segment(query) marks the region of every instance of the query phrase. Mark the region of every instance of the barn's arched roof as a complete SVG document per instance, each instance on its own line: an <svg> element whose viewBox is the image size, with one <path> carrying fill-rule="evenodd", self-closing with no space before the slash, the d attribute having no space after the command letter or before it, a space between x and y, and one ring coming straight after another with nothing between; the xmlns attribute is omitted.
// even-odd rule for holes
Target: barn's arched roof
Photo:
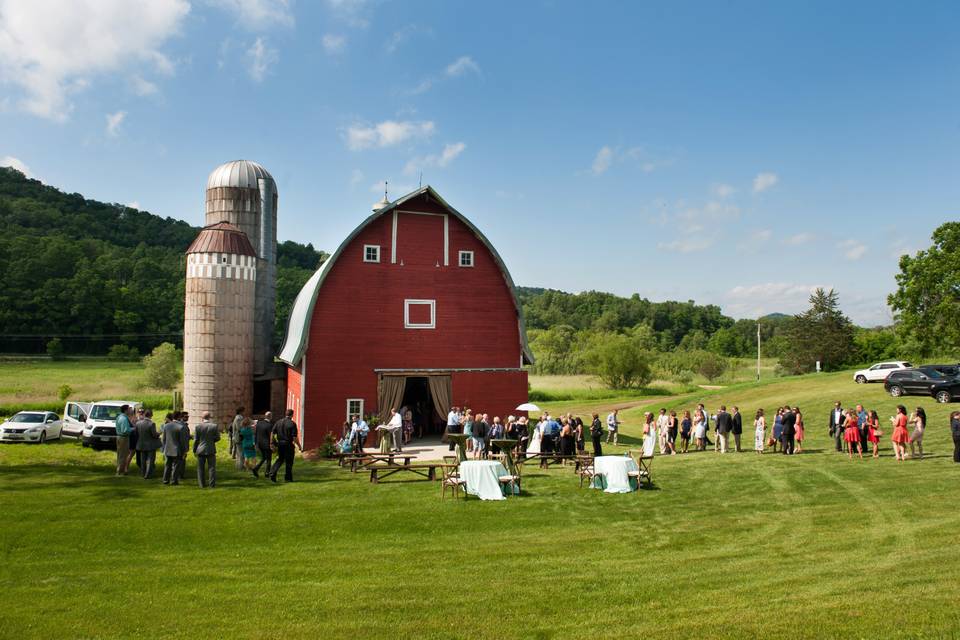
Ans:
<svg viewBox="0 0 960 640"><path fill-rule="evenodd" d="M291 365L298 365L306 348L310 324L318 295L323 282L337 260L360 232L376 219L404 203L427 193L468 227L490 252L499 268L510 291L517 313L523 359L526 364L533 364L534 358L528 344L522 310L514 283L504 262L489 240L463 215L444 201L434 189L428 185L406 195L375 211L348 235L335 251L307 281L296 298L289 318L285 340L278 358Z"/></svg>

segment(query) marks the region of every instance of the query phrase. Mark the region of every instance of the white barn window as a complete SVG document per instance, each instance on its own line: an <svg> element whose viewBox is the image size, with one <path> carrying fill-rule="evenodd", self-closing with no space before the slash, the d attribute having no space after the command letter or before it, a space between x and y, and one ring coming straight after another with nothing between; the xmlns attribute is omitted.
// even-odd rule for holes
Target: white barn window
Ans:
<svg viewBox="0 0 960 640"><path fill-rule="evenodd" d="M364 401L363 399L346 399L346 420L352 422L355 416L363 417Z"/></svg>
<svg viewBox="0 0 960 640"><path fill-rule="evenodd" d="M408 299L404 301L404 327L408 329L434 329L436 324L436 304L434 300Z"/></svg>
<svg viewBox="0 0 960 640"><path fill-rule="evenodd" d="M459 267L474 267L474 252L472 251L461 250L459 253Z"/></svg>
<svg viewBox="0 0 960 640"><path fill-rule="evenodd" d="M363 261L371 263L380 263L380 245L364 245L364 252Z"/></svg>

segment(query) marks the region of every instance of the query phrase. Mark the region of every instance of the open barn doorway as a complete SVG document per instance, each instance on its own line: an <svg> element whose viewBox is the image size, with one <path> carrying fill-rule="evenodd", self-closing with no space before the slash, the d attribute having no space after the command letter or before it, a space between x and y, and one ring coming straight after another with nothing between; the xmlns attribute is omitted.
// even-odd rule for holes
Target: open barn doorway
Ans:
<svg viewBox="0 0 960 640"><path fill-rule="evenodd" d="M419 438L436 433L436 414L428 378L411 376L406 378L403 399L401 405L410 411L413 424L413 436Z"/></svg>

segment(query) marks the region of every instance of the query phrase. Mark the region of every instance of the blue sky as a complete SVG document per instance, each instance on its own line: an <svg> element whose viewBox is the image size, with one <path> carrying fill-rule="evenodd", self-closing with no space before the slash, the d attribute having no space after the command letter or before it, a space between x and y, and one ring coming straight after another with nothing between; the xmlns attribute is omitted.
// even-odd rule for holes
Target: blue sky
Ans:
<svg viewBox="0 0 960 640"><path fill-rule="evenodd" d="M845 311L859 324L889 323L885 297L893 289L898 255L926 247L934 227L957 216L960 200L960 6L956 3L421 2L232 0L75 0L59 2L0 0L0 164L12 164L61 189L202 224L205 176L223 161L244 157L261 163L278 179L280 236L331 251L364 216L389 179L391 198L417 186L420 175L492 238L519 284L715 303L735 317L802 310L812 286L836 287Z"/></svg>

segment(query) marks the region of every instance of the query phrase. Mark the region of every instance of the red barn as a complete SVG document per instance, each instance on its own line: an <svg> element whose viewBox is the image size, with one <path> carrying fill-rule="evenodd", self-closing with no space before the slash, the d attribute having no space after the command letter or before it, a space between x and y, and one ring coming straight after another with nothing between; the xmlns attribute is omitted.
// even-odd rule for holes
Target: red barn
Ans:
<svg viewBox="0 0 960 640"><path fill-rule="evenodd" d="M305 447L318 447L327 431L338 433L347 416L357 413L387 417L391 408L410 406L427 432L440 433L451 405L470 408L505 418L527 399L527 374L522 365L534 362L526 338L522 312L511 276L495 248L469 220L426 186L378 209L354 230L304 286L295 301L280 359L288 364L287 405L303 429Z"/></svg>

